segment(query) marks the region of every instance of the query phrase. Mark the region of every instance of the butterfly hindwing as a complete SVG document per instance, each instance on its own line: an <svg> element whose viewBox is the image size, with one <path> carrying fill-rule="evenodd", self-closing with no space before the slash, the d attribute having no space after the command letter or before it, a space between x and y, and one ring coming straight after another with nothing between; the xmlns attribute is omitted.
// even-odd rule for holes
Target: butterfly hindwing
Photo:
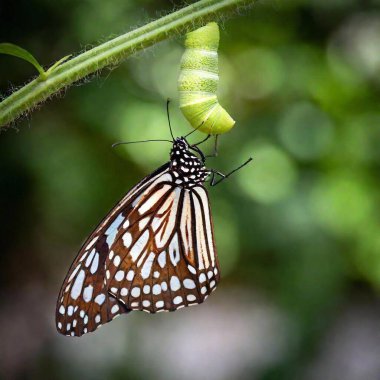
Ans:
<svg viewBox="0 0 380 380"><path fill-rule="evenodd" d="M199 216L189 215L191 202L197 202L198 193L202 191L207 201L205 189L201 187L197 190L188 190L175 186L162 197L160 204L156 204L153 211L146 207L146 200L140 201L130 216L132 220L137 218L132 214L137 214L141 217L126 230L116 244L114 252L122 252L125 233L137 237L136 243L131 245L121 258L109 263L110 280L109 287L116 298L125 305L127 309L142 310L152 313L167 310L172 311L178 308L203 302L206 296L214 289L219 278L219 267L215 254L212 227L211 222L205 223L205 215L210 218L209 214L203 214L199 209ZM204 244L202 240L210 242L211 248ZM204 207L209 211L208 202ZM136 227L142 223L142 229ZM190 221L190 229L186 223ZM186 208L185 203L190 205Z"/></svg>

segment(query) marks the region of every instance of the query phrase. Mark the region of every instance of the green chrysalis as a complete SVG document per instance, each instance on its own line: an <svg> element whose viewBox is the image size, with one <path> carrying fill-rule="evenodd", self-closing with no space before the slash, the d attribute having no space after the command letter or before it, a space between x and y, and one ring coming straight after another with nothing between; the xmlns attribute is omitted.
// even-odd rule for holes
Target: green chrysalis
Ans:
<svg viewBox="0 0 380 380"><path fill-rule="evenodd" d="M182 57L181 64L181 69L178 82L180 109L193 128L197 128L201 131L210 134L219 134L227 132L234 126L235 122L223 107L219 103L216 93L219 79L218 72L218 62L219 28L216 22L211 22L205 26L186 34L185 45L186 49Z"/></svg>

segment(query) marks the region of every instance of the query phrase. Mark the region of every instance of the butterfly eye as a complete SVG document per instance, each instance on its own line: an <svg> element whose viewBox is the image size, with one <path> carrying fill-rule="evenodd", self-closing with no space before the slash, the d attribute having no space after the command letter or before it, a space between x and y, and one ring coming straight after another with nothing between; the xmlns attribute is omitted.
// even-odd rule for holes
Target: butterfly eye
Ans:
<svg viewBox="0 0 380 380"><path fill-rule="evenodd" d="M219 103L216 93L219 79L218 72L218 61L219 27L214 21L205 26L187 34L185 41L185 45L186 49L182 57L181 64L181 71L178 81L178 85L181 111L192 126L192 127L209 134L219 134L227 132L234 126L235 122L223 107Z"/></svg>

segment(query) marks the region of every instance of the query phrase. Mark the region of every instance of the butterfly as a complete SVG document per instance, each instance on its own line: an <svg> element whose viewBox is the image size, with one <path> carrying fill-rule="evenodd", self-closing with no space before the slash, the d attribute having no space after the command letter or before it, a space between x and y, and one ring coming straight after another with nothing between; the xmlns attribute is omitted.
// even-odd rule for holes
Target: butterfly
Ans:
<svg viewBox="0 0 380 380"><path fill-rule="evenodd" d="M130 190L118 204L114 207L83 244L66 277L59 294L56 311L56 323L58 332L68 336L79 336L93 331L121 314L137 310L153 313L164 311L174 311L183 307L202 303L216 287L220 279L220 269L214 241L214 230L207 190L204 186L205 181L211 176L211 185L217 184L251 160L226 175L205 167L205 157L196 144L190 146L185 137L173 138L170 161L146 177ZM221 177L218 181L214 181L218 173Z"/></svg>

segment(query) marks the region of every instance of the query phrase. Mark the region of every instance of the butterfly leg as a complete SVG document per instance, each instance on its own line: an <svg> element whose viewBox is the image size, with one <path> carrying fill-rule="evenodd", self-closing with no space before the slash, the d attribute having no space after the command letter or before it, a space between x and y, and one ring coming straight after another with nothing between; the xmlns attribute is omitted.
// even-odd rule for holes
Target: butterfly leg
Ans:
<svg viewBox="0 0 380 380"><path fill-rule="evenodd" d="M193 146L197 146L208 140L211 136L211 134L208 134L206 138L205 138L199 142L195 144L191 145Z"/></svg>
<svg viewBox="0 0 380 380"><path fill-rule="evenodd" d="M214 150L212 154L204 156L207 158L211 158L219 156L218 155L218 139L219 135L215 135L214 148Z"/></svg>
<svg viewBox="0 0 380 380"><path fill-rule="evenodd" d="M252 160L251 156L250 158L238 167L226 174L221 173L221 172L214 169L211 169L211 177L210 184L211 186L215 186L221 182L226 179L230 176L235 172L239 170L245 166ZM217 180L215 180L217 174L218 175L222 178L220 178Z"/></svg>
<svg viewBox="0 0 380 380"><path fill-rule="evenodd" d="M203 159L203 161L207 158L217 157L218 153L217 149L218 137L220 135L215 135L214 150L214 152L213 153L209 155L205 155L199 151L198 145L199 145L208 140L212 135L210 133L206 138L197 143L192 145L190 148L196 151L200 154Z"/></svg>

